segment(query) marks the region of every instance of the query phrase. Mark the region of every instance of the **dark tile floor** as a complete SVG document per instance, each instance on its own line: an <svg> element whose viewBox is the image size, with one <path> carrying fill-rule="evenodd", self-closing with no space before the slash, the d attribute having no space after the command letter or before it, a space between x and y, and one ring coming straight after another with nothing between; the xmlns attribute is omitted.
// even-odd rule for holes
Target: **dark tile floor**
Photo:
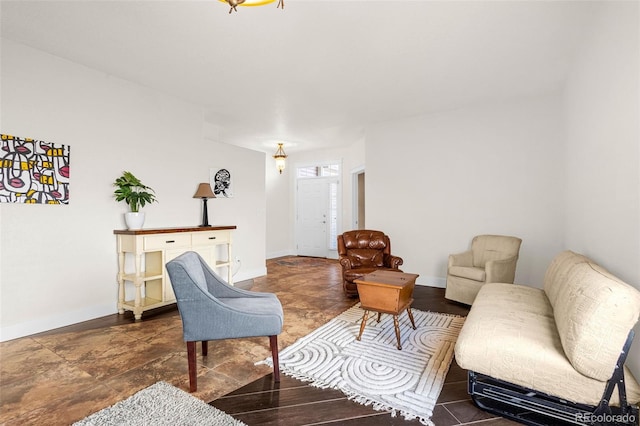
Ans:
<svg viewBox="0 0 640 426"><path fill-rule="evenodd" d="M113 315L31 336L0 343L0 425L67 425L103 408L111 405L160 380L188 391L186 347L182 339L181 322L175 306L144 314L142 321L135 322L131 314ZM230 413L250 424L321 424L325 423L387 425L415 423L377 412L347 400L339 391L317 389L284 376L279 389L273 390L270 367L254 364L270 355L267 337L224 341L211 344L207 359L198 356L198 391L193 395L214 405L227 407ZM267 261L268 275L249 282L237 283L242 287L276 293L282 302L285 313L285 327L279 338L280 349L284 348L353 305L357 300L345 298L341 288L340 265L334 260L288 257ZM514 424L476 409L466 393L465 372L453 363L433 417L435 425L454 425L476 423L487 425ZM429 310L466 315L466 307L445 301L442 290L419 286L416 290L416 309L424 309L422 299Z"/></svg>

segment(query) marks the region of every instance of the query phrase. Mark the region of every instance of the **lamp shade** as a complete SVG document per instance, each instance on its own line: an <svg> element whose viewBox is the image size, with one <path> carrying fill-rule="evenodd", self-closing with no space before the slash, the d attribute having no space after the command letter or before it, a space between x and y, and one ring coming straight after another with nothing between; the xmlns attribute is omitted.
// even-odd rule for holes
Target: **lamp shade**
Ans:
<svg viewBox="0 0 640 426"><path fill-rule="evenodd" d="M202 198L206 199L211 198L215 198L215 196L209 183L200 183L196 192L193 197L194 198Z"/></svg>

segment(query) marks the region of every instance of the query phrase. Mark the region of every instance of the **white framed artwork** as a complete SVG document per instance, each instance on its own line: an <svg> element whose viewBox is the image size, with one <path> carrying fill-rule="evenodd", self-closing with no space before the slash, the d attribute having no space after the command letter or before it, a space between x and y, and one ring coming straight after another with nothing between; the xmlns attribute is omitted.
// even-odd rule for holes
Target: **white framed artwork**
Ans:
<svg viewBox="0 0 640 426"><path fill-rule="evenodd" d="M233 176L229 168L210 168L210 184L217 199L218 198L231 198L234 196L233 187Z"/></svg>

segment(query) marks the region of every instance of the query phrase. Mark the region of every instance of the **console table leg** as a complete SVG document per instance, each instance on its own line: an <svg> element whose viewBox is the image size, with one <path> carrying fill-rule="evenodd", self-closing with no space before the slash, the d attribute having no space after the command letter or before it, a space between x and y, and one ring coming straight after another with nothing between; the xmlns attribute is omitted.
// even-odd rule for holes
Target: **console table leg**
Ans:
<svg viewBox="0 0 640 426"><path fill-rule="evenodd" d="M135 307L134 312L136 315L141 314L142 298L142 294L141 290L143 282L141 275L141 271L142 253L135 253L135 279L134 283L136 294L135 292L135 296L134 307Z"/></svg>
<svg viewBox="0 0 640 426"><path fill-rule="evenodd" d="M134 307L133 311L135 320L141 320L143 312L144 312L144 307L140 306L136 306L138 307Z"/></svg>
<svg viewBox="0 0 640 426"><path fill-rule="evenodd" d="M125 311L123 306L125 301L124 276L125 273L124 268L124 260L125 256L123 251L118 254L118 272L117 276L118 288L118 313L123 315Z"/></svg>

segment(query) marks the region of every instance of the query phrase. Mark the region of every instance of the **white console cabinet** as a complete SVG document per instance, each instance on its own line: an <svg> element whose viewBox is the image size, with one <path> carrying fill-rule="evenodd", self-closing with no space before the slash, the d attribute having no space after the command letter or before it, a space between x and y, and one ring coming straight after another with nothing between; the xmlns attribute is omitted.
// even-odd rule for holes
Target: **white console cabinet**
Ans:
<svg viewBox="0 0 640 426"><path fill-rule="evenodd" d="M237 226L214 226L208 227L168 228L131 230L114 230L117 240L118 264L118 312L123 315L126 310L133 311L136 320L140 320L144 311L175 303L176 299L165 266L168 261L187 251L196 251L218 273L226 271L228 283L232 285L232 269L233 264L232 251L232 232ZM133 295L128 294L126 282L133 283ZM127 268L128 260L133 260L133 266Z"/></svg>

